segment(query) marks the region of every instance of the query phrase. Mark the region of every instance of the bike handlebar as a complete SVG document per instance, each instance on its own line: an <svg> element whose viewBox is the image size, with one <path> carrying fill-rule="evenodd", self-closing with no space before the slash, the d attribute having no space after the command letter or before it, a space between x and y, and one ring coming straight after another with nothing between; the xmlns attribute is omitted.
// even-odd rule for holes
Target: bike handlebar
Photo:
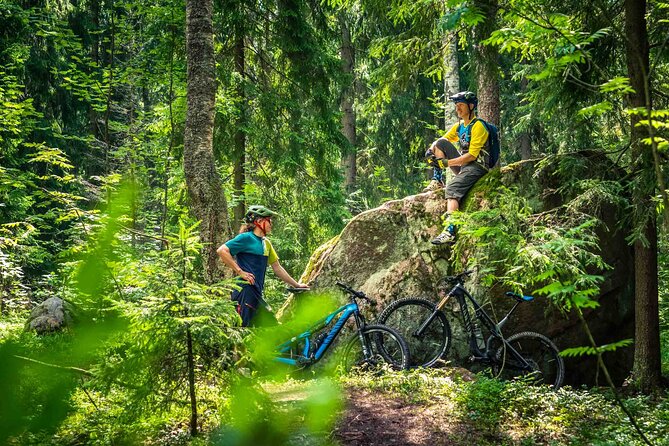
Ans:
<svg viewBox="0 0 669 446"><path fill-rule="evenodd" d="M348 285L342 282L336 282L336 285L344 291L353 296L367 301L368 302L373 305L377 304L376 303L367 297L363 292L355 290Z"/></svg>
<svg viewBox="0 0 669 446"><path fill-rule="evenodd" d="M454 276L448 276L443 279L445 281L450 283L457 282L461 282L467 277L474 273L474 270L466 270L461 273Z"/></svg>

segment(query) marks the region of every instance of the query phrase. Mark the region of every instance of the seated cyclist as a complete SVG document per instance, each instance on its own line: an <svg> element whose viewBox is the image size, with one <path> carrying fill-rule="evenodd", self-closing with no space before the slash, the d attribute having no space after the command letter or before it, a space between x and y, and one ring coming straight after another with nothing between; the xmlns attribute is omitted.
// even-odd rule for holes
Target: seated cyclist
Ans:
<svg viewBox="0 0 669 446"><path fill-rule="evenodd" d="M455 175L446 186L445 195L447 200L446 229L431 242L436 245L455 242L455 225L450 222L451 216L454 212L458 211L461 201L478 180L488 172L485 159L489 152L488 131L483 123L476 116L476 111L478 100L475 94L469 91L455 94L449 98L454 102L456 114L462 121L454 124L444 136L433 143L426 153L426 157L435 167L435 180L441 181L442 175L442 169L449 166ZM452 143L459 142L459 151Z"/></svg>
<svg viewBox="0 0 669 446"><path fill-rule="evenodd" d="M255 205L250 207L245 217L239 234L218 248L217 253L225 265L232 269L239 278L246 282L242 285L240 290L233 290L231 299L237 302L237 311L242 319L242 327L251 325L258 310L271 310L263 298L266 268L269 263L277 276L290 286L297 288L307 288L307 286L294 280L286 270L280 265L278 257L270 241L265 237L272 231L272 218L279 215L263 206Z"/></svg>

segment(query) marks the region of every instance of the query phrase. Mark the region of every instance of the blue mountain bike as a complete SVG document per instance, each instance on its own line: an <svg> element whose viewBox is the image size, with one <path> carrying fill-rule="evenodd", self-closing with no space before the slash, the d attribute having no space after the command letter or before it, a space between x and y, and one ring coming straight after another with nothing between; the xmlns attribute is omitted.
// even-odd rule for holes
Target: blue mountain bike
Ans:
<svg viewBox="0 0 669 446"><path fill-rule="evenodd" d="M358 299L374 304L364 293L355 290L343 283L337 281L337 286L349 296L350 302L315 323L305 331L280 344L276 348L275 361L299 368L306 368L320 361L342 332L347 321L352 317L355 322L355 329L353 335L343 342L337 362L347 371L356 367L365 370L371 370L386 367L396 370L408 369L410 362L409 349L405 341L397 331L384 325L368 325L359 310ZM308 291L308 289L288 288L289 292L298 293Z"/></svg>

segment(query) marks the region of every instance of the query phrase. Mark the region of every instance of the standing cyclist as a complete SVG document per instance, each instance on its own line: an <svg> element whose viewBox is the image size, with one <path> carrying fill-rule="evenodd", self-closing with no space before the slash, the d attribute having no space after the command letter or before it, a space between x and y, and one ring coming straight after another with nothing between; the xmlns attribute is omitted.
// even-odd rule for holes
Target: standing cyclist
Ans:
<svg viewBox="0 0 669 446"><path fill-rule="evenodd" d="M455 242L455 227L450 218L453 213L459 210L460 202L477 181L488 172L486 159L489 155L489 133L485 125L476 116L476 110L478 103L477 96L472 92L466 91L455 94L449 98L455 103L455 110L458 117L462 121L454 124L444 136L433 143L425 155L435 163L435 176L441 177L441 168L450 167L455 174L446 186L445 195L447 200L446 229L431 242L436 245ZM453 146L453 142L459 142L459 150Z"/></svg>
<svg viewBox="0 0 669 446"><path fill-rule="evenodd" d="M264 288L266 267L269 264L277 276L290 286L298 288L306 288L307 286L296 281L289 274L280 264L276 253L271 243L266 237L272 231L272 217L278 216L278 214L261 205L255 205L250 207L245 217L239 234L218 248L217 252L222 261L241 279L247 283L242 284L240 290L233 290L231 299L237 302L237 311L242 319L242 326L249 326L258 310L263 307L269 311L268 305L262 297Z"/></svg>

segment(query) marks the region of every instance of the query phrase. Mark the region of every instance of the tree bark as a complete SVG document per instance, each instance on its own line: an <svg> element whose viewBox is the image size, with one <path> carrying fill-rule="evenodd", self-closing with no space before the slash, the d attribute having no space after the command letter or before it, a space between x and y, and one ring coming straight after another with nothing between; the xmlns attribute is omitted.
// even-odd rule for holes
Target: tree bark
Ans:
<svg viewBox="0 0 669 446"><path fill-rule="evenodd" d="M99 57L99 50L100 40L99 36L100 26L100 0L91 0L90 5L91 18L92 24L90 56L93 62L99 67L102 65ZM98 113L90 103L88 106L88 112L90 131L96 141L100 139L100 133L98 125Z"/></svg>
<svg viewBox="0 0 669 446"><path fill-rule="evenodd" d="M239 75L240 80L237 90L237 97L240 105L239 116L237 120L234 140L235 142L235 155L233 171L234 190L239 199L234 208L234 223L241 223L246 211L246 205L244 195L244 188L246 180L245 173L246 133L245 135L246 117L245 73L245 63L244 30L240 24L237 28L237 36L234 49L235 69Z"/></svg>
<svg viewBox="0 0 669 446"><path fill-rule="evenodd" d="M633 197L637 218L635 224L642 228L641 232L646 241L638 240L634 243L635 269L635 346L633 375L640 390L649 393L661 385L661 377L658 298L657 237L655 205L652 200L655 190L654 166L651 149L640 141L645 137L644 129L636 125L642 117L638 115L632 115L631 119L630 139L635 166L643 177L645 172L653 172L653 179L642 179L634 192ZM649 82L649 49L645 16L646 0L625 0L625 24L627 64L630 84L634 90L628 97L630 107L643 107L651 110L651 96L648 90Z"/></svg>
<svg viewBox="0 0 669 446"><path fill-rule="evenodd" d="M498 51L496 47L491 45L482 45L481 42L490 37L491 32L495 29L498 6L498 0L476 0L475 5L483 11L486 17L484 21L475 28L476 66L479 105L477 115L483 119L498 126L500 125L500 93L499 82Z"/></svg>
<svg viewBox="0 0 669 446"><path fill-rule="evenodd" d="M225 238L231 235L227 214L227 203L223 192L221 179L216 168L213 150L213 137L216 88L214 54L213 25L213 0L188 0L186 6L187 92L187 107L184 134L184 171L192 212L201 223L200 230L201 240L204 244L203 255L204 278L207 283L212 283L224 276L217 260L216 249Z"/></svg>
<svg viewBox="0 0 669 446"><path fill-rule="evenodd" d="M355 65L354 50L352 43L350 31L344 13L340 13L338 17L341 29L341 34L342 38L341 45L340 54L342 70L346 77L345 84L342 93L340 105L342 113L342 132L348 142L348 146L342 155L341 163L344 170L344 184L346 192L350 193L354 191L356 186L357 164L357 151L356 116L354 108L355 86L355 78L354 69Z"/></svg>
<svg viewBox="0 0 669 446"><path fill-rule="evenodd" d="M532 148L530 134L529 129L522 132L519 136L517 142L520 156L522 160L526 160L531 158L532 154ZM528 81L526 77L521 78L520 86L521 94L524 96L527 91Z"/></svg>
<svg viewBox="0 0 669 446"><path fill-rule="evenodd" d="M459 69L457 53L457 34L453 32L445 35L443 40L444 62L444 90L445 98L444 129L448 130L453 123L455 114L452 105L448 99L451 96L460 91L459 82Z"/></svg>
<svg viewBox="0 0 669 446"><path fill-rule="evenodd" d="M187 327L186 331L187 349L187 366L188 372L189 394L191 414L190 423L190 431L192 437L197 436L198 432L198 420L197 403L195 381L195 367L193 343L190 327Z"/></svg>

